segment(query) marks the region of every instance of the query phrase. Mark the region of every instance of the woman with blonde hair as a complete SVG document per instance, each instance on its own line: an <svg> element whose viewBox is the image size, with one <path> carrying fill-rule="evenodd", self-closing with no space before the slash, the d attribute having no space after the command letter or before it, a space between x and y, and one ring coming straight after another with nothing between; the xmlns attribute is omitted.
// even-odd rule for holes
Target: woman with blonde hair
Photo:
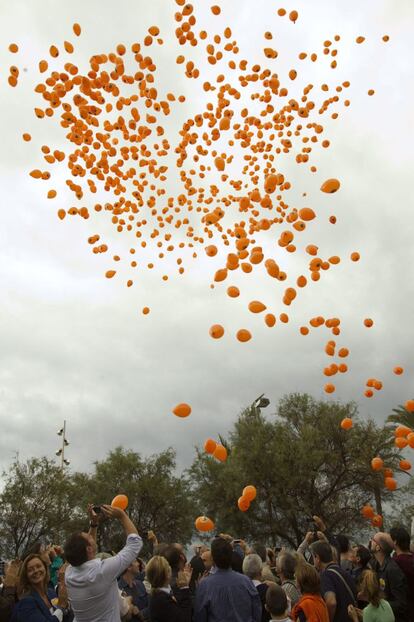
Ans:
<svg viewBox="0 0 414 622"><path fill-rule="evenodd" d="M43 558L36 554L31 554L26 557L21 566L19 575L18 594L20 599L14 609L12 617L12 622L62 622L68 603L65 591L63 591L57 599L54 590L48 589L49 577L48 568Z"/></svg>
<svg viewBox="0 0 414 622"><path fill-rule="evenodd" d="M365 622L394 622L395 618L393 611L388 601L383 599L378 578L375 572L367 569L363 574L360 586L361 593L369 603L362 611L351 605L348 608L348 613L353 622L357 622L361 619Z"/></svg>
<svg viewBox="0 0 414 622"><path fill-rule="evenodd" d="M329 622L329 616L327 607L325 602L321 595L321 587L319 574L315 567L309 564L299 557L295 572L296 583L301 596L291 613L291 617L294 622Z"/></svg>
<svg viewBox="0 0 414 622"><path fill-rule="evenodd" d="M190 622L192 613L190 591L188 587L192 573L187 570L179 572L177 578L177 586L181 591L179 604L173 595L170 583L172 574L171 568L165 557L159 556L155 556L151 558L146 567L146 578L151 586L151 591L149 603L150 622Z"/></svg>

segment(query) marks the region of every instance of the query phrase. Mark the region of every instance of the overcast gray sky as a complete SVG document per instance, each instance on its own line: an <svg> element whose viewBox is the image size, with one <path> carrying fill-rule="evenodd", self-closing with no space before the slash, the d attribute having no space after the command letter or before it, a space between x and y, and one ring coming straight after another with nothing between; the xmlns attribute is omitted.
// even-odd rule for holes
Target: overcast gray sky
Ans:
<svg viewBox="0 0 414 622"><path fill-rule="evenodd" d="M319 216L298 239L298 253L288 257L276 246L274 229L263 243L292 275L301 274L310 259L303 250L311 241L319 245L323 257L338 254L344 260L303 291L288 311L291 323L269 329L246 309L250 299L261 299L278 315L284 310L280 296L286 284L274 282L257 270L257 276L232 274L231 284L240 285L242 294L237 301L226 297L227 282L210 291L211 276L220 265L220 258L207 259L201 251L199 260L188 265L184 276L161 283L162 270L138 271L134 288L126 289L124 276L108 281L103 277L115 252L126 258L132 241L114 231L98 214L88 219L57 220L56 210L74 203L65 189L63 170L49 182L38 183L27 174L33 168L45 168L39 150L42 144L66 148L57 120L38 121L32 111L39 101L32 91L38 79L37 61L47 57L50 44L74 38L71 27L76 20L83 28L72 61L82 66L92 54L106 52L122 42L128 45L143 38L149 25L158 24L166 44L154 51L162 90L186 94L186 104L171 116L168 138L173 142L184 119L200 111L206 97L201 88L206 69L199 80L186 80L174 62L179 50L173 38L175 3L168 0L135 1L61 0L0 0L1 61L3 69L0 82L1 146L0 274L2 297L0 315L0 466L7 467L17 450L21 458L43 455L53 456L58 446L57 429L67 419L71 468L85 470L119 444L147 455L173 445L180 468L191 463L194 445L228 430L240 410L263 392L270 398L273 412L280 397L290 391L308 392L320 399L357 400L362 414L382 421L391 408L412 396L414 312L412 198L413 81L412 76L414 5L408 0L297 0L279 4L265 0L221 0L222 15L213 18L207 1L194 0L199 27L215 33L230 25L241 49L240 57L263 63L263 31L272 30L279 57L271 67L282 73L296 66L300 85L350 79L350 108L340 107L340 120L326 124L332 148L315 152L316 176L295 165L283 164L293 182L292 205L300 201L302 191ZM350 348L349 373L336 378L337 389L332 399L323 393L326 331L300 337L297 328L316 315L341 317L344 330L337 343ZM321 48L322 41L340 33L338 73L334 74L321 63L298 63L297 53ZM111 247L107 255L93 255L86 238L100 232ZM363 397L364 383L370 375L382 380L385 388L370 401ZM184 400L194 408L191 417L182 421L171 415L171 407ZM322 180L338 176L343 186L332 196L318 192ZM7 86L7 67L13 63L21 68L20 85L14 90ZM276 16L278 6L299 10L300 18L295 25ZM226 336L217 342L208 336L208 327L215 322L225 325ZM251 328L254 338L244 345L233 337L241 327ZM360 250L362 258L356 265L347 259L351 251ZM58 199L49 202L45 196L49 187L58 189ZM397 363L406 369L404 376L396 378L391 371ZM364 317L372 317L376 323L370 331L362 326ZM20 44L18 56L6 50L10 41ZM335 228L326 221L329 213L338 215ZM151 307L151 315L143 317L139 312L145 304ZM20 135L27 130L34 139L24 144ZM359 47L353 42L362 33L367 43ZM388 45L380 41L384 33L391 35ZM367 97L367 88L375 88L375 97ZM177 187L173 181L166 194L173 194ZM92 196L81 203L92 206L95 200ZM195 58L202 59L201 49L194 50Z"/></svg>

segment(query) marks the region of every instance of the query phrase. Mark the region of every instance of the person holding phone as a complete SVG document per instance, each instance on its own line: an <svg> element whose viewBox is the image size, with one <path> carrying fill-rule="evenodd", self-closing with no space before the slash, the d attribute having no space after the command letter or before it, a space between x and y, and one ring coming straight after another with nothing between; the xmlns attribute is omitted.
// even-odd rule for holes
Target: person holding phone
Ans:
<svg viewBox="0 0 414 622"><path fill-rule="evenodd" d="M65 580L71 605L75 615L76 622L119 622L120 617L119 593L117 579L130 565L138 555L142 547L142 541L133 522L122 509L102 504L100 514L89 507L91 517L89 533L78 532L71 535L67 541L64 548L65 557L70 565L65 572ZM96 559L96 532L100 515L110 519L116 519L120 521L127 537L126 544L116 556L105 559Z"/></svg>

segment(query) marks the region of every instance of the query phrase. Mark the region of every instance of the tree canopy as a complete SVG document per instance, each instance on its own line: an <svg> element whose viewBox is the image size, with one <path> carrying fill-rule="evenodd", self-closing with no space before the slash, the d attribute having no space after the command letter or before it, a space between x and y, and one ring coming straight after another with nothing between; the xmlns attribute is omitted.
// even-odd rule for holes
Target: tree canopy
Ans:
<svg viewBox="0 0 414 622"><path fill-rule="evenodd" d="M86 507L88 503L109 503L116 494L125 493L129 499L129 513L143 536L151 528L161 541L189 543L194 536L194 519L203 513L215 521L217 531L225 531L238 536L275 545L282 543L298 546L314 514L321 516L329 529L351 534L365 525L360 508L367 502L373 503L378 513L384 515L384 508L395 518L389 502L400 497L384 488L384 473L371 470L372 456L380 455L386 466L398 471L400 456L390 428L359 418L355 404L316 400L306 394L291 394L282 398L273 414L262 411L270 403L262 396L239 414L225 438L219 438L228 450L227 462L219 462L198 447L192 466L180 476L176 471L175 452L170 448L147 457L121 447L112 450L104 460L95 462L92 473L62 471L48 458L33 458L23 463L16 459L4 477L4 488L0 496L0 544L3 555L13 557L22 554L36 540L63 542L67 534L87 527ZM125 540L117 523L108 521L99 530L100 548L119 549ZM257 496L246 513L238 510L237 501L248 483L257 488ZM352 417L352 431L341 430L340 421L346 417ZM412 486L407 486L407 493L412 491Z"/></svg>

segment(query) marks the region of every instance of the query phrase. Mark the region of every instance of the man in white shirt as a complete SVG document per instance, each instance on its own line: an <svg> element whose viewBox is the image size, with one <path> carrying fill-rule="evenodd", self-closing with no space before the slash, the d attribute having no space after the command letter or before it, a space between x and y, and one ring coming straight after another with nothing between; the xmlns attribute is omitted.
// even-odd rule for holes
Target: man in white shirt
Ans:
<svg viewBox="0 0 414 622"><path fill-rule="evenodd" d="M71 535L65 545L65 557L71 565L66 569L65 580L71 605L75 615L75 622L119 622L120 616L119 594L118 590L117 579L138 555L142 547L142 540L131 520L123 510L106 505L102 505L101 510L103 515L109 518L116 518L122 523L127 539L125 547L115 556L107 559L96 559L96 529L98 525L96 514L92 514L89 533L78 532Z"/></svg>

